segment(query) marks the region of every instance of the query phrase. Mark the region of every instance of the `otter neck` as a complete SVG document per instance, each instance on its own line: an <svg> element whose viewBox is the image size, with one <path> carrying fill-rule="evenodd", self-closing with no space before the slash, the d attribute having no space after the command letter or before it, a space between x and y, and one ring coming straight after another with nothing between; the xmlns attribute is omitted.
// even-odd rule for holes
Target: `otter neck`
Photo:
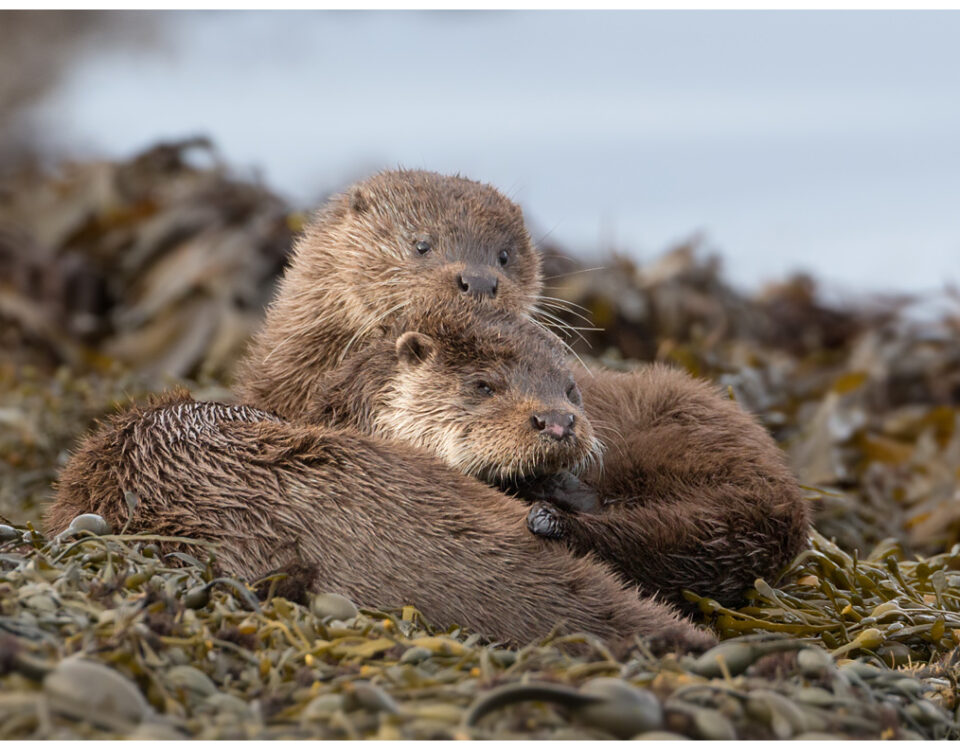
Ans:
<svg viewBox="0 0 960 750"><path fill-rule="evenodd" d="M386 409L392 384L397 374L397 365L392 344L388 346L373 344L362 352L347 358L341 366L329 371L319 379L304 401L304 406L297 418L310 423L320 423L336 427L349 427L369 435L378 434L376 417Z"/></svg>
<svg viewBox="0 0 960 750"><path fill-rule="evenodd" d="M245 403L276 413L288 419L300 419L310 409L326 373L339 365L345 354L362 350L379 335L376 318L347 294L350 285L337 283L336 268L318 269L315 264L309 271L299 252L281 282L274 302L268 310L264 324L253 340L249 351L240 366L237 387L238 394Z"/></svg>

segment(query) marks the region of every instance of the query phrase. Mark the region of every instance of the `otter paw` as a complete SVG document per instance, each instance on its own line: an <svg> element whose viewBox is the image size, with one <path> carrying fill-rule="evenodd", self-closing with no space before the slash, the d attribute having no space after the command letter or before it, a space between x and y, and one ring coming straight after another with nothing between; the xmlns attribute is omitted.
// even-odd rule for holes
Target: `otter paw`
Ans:
<svg viewBox="0 0 960 750"><path fill-rule="evenodd" d="M531 507L527 517L527 525L529 530L536 535L547 538L556 539L562 538L566 531L566 521L562 512L554 506L544 502L538 502Z"/></svg>
<svg viewBox="0 0 960 750"><path fill-rule="evenodd" d="M702 654L717 644L718 640L712 632L696 627L691 624L677 624L658 633L647 639L647 645L655 655L660 656L670 653L687 654Z"/></svg>

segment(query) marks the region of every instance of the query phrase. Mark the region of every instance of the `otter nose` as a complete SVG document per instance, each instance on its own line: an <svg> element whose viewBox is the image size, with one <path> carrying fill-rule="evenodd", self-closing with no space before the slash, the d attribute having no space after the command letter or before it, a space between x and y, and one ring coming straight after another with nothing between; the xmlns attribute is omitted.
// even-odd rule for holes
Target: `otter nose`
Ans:
<svg viewBox="0 0 960 750"><path fill-rule="evenodd" d="M498 279L494 276L477 272L465 272L457 275L457 282L461 292L477 297L495 297L498 287Z"/></svg>
<svg viewBox="0 0 960 750"><path fill-rule="evenodd" d="M575 417L573 414L561 412L545 412L543 413L536 413L531 416L531 423L533 428L557 440L561 440L573 433L573 428L575 421Z"/></svg>

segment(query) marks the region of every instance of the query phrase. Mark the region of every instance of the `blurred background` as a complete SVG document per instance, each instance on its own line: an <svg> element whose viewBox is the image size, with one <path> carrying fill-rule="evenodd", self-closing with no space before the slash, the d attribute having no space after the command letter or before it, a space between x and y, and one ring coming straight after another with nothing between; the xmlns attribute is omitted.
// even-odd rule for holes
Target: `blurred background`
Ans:
<svg viewBox="0 0 960 750"><path fill-rule="evenodd" d="M563 318L579 355L622 369L660 359L720 383L771 430L810 489L820 530L861 551L891 536L908 550L934 554L960 541L960 234L960 12L641 12L0 12L0 514L35 519L70 448L95 418L172 383L184 383L200 398L228 398L232 368L259 323L296 232L324 196L376 170L398 166L453 172L490 182L520 203L546 260L547 293L578 306Z"/></svg>
<svg viewBox="0 0 960 750"><path fill-rule="evenodd" d="M208 135L231 166L264 182L296 206L313 206L324 194L376 169L398 165L466 174L499 186L523 204L537 230L582 255L614 248L644 259L689 236L702 236L723 252L729 277L750 286L802 268L850 293L862 289L932 291L957 278L960 236L956 209L960 188L960 13L672 12L601 12L211 12L71 14L60 22L31 15L4 24L5 87L34 89L2 103L8 123L48 154L125 158L162 138Z"/></svg>

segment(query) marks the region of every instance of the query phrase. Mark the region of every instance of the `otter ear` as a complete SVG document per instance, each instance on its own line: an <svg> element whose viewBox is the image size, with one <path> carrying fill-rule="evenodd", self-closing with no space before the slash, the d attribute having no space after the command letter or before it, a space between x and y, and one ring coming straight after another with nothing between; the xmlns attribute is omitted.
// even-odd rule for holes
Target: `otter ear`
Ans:
<svg viewBox="0 0 960 750"><path fill-rule="evenodd" d="M350 201L351 210L358 214L366 213L370 206L370 201L369 197L362 188L357 187L351 192Z"/></svg>
<svg viewBox="0 0 960 750"><path fill-rule="evenodd" d="M430 337L415 331L403 333L396 341L396 350L399 364L409 367L415 367L430 360L435 352L435 342Z"/></svg>

